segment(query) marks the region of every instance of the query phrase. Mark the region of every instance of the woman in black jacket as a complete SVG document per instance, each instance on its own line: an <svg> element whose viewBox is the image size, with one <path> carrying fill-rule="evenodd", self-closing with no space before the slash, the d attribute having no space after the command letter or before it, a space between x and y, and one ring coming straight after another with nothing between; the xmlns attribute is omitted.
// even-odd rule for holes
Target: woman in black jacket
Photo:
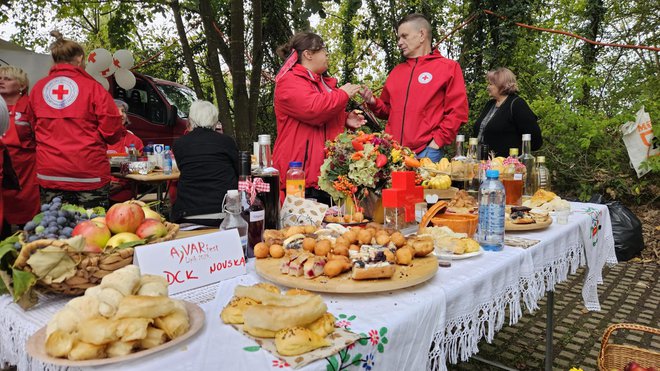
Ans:
<svg viewBox="0 0 660 371"><path fill-rule="evenodd" d="M186 222L218 227L223 220L222 203L227 190L237 189L238 181L238 150L235 141L230 137L220 133L215 130L218 119L218 110L212 103L205 101L196 101L190 106L189 125L192 131L174 141L173 152L180 172L180 176L177 187L177 196L172 212L172 220L179 223Z"/></svg>
<svg viewBox="0 0 660 371"><path fill-rule="evenodd" d="M473 130L473 137L479 138L479 144L487 144L488 148L498 156L505 157L509 155L509 148L517 148L521 150L522 134L531 134L531 150L538 150L542 144L541 130L537 122L537 117L524 100L517 95L518 89L515 75L509 69L503 67L488 72L487 77L488 85L487 90L492 99L486 104L475 124Z"/></svg>

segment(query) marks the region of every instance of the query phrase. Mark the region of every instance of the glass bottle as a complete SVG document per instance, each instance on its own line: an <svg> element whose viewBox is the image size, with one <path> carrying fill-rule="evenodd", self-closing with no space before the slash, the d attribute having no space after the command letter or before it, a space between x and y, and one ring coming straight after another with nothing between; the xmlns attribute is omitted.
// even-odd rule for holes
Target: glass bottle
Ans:
<svg viewBox="0 0 660 371"><path fill-rule="evenodd" d="M238 190L228 190L223 201L223 209L225 216L219 228L221 230L237 229L239 235L242 248L244 254L247 258L247 247L248 239L247 235L248 231L248 224L241 216L241 202Z"/></svg>
<svg viewBox="0 0 660 371"><path fill-rule="evenodd" d="M239 190L241 190L241 214L243 218L248 224L248 231L247 252L246 257L250 258L254 257L254 246L258 243L263 241L264 222L265 216L265 210L262 201L256 196L253 200L248 192L247 182L252 182L251 167L251 156L249 152L240 151L239 156L240 165L239 170Z"/></svg>
<svg viewBox="0 0 660 371"><path fill-rule="evenodd" d="M258 136L259 150L259 167L253 173L253 178L260 178L266 183L270 185L270 191L257 193L263 203L265 210L265 229L279 229L280 222L279 218L280 204L280 175L278 170L274 168L272 164L271 145L271 140L270 135L265 134Z"/></svg>
<svg viewBox="0 0 660 371"><path fill-rule="evenodd" d="M523 201L531 198L536 191L535 186L535 181L532 175L534 171L535 167L535 159L531 152L531 134L522 134L522 153L519 158L519 160L525 167L525 172L523 190Z"/></svg>
<svg viewBox="0 0 660 371"><path fill-rule="evenodd" d="M537 190L542 189L547 191L551 191L551 178L549 170L546 166L545 161L546 161L545 156L537 156L536 161L536 165L534 174L536 182L535 187Z"/></svg>
<svg viewBox="0 0 660 371"><path fill-rule="evenodd" d="M286 175L286 196L294 196L302 198L305 198L305 174L302 162L294 161L289 163L289 168Z"/></svg>
<svg viewBox="0 0 660 371"><path fill-rule="evenodd" d="M501 181L505 188L506 194L506 204L518 206L522 204L522 195L524 182L522 171L516 168L516 162L518 162L518 148L509 148L509 157L505 160L504 173L501 177Z"/></svg>
<svg viewBox="0 0 660 371"><path fill-rule="evenodd" d="M502 183L498 179L500 173L496 170L486 170L486 179L481 185L478 196L479 212L477 235L477 242L481 245L484 250L493 251L498 251L502 250L504 244L505 224L505 189Z"/></svg>
<svg viewBox="0 0 660 371"><path fill-rule="evenodd" d="M478 190L481 184L479 173L480 162L478 158L478 138L469 138L469 144L467 156L468 170L468 184L467 190L468 194L476 198L478 194Z"/></svg>
<svg viewBox="0 0 660 371"><path fill-rule="evenodd" d="M466 185L468 176L468 169L467 158L464 154L463 150L464 142L464 135L457 135L456 140L456 152L455 156L451 160L451 174L452 186L461 189L466 189Z"/></svg>

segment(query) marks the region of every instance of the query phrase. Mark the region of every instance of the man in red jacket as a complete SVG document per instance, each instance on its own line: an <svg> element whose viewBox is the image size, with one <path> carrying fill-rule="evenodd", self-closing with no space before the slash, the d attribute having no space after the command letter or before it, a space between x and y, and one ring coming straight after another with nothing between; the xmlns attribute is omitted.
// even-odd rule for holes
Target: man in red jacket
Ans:
<svg viewBox="0 0 660 371"><path fill-rule="evenodd" d="M36 83L30 96L30 101L36 120L35 130L37 145L37 179L41 189L42 202L48 202L57 196L62 197L63 201L80 205L84 207L108 206L108 194L111 177L109 161L106 156L107 144L114 144L123 137L125 130L122 123L120 114L109 93L81 67L84 51L80 45L72 41L63 39L59 36L51 47L52 54L55 64L51 68L48 76Z"/></svg>
<svg viewBox="0 0 660 371"><path fill-rule="evenodd" d="M428 157L435 161L439 161L443 155L442 147L453 142L459 129L468 119L468 104L464 81L461 69L457 62L443 57L437 50L432 50L431 41L432 30L429 22L422 14L409 14L398 23L398 46L406 60L391 70L379 99L374 97L372 91L365 87L360 93L377 117L388 120L385 130L403 145L412 149L419 158Z"/></svg>

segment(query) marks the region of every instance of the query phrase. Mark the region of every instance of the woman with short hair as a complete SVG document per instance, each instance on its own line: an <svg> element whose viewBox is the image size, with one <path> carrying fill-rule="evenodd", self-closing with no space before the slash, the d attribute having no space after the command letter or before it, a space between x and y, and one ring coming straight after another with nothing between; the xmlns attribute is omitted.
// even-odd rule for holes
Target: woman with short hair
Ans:
<svg viewBox="0 0 660 371"><path fill-rule="evenodd" d="M180 175L177 186L177 197L172 209L171 217L173 221L179 223L186 222L216 227L220 225L224 216L222 208L222 203L227 190L238 188L238 148L232 138L215 130L218 123L218 109L211 102L199 100L192 103L188 117L189 123L189 132L175 141L173 145L173 153L180 171Z"/></svg>
<svg viewBox="0 0 660 371"><path fill-rule="evenodd" d="M521 148L523 134L531 134L531 150L538 150L542 145L542 139L541 130L537 122L537 117L525 101L518 94L518 87L515 74L507 68L501 67L487 73L486 77L488 82L487 90L492 99L488 101L474 125L472 136L479 138L479 144L487 144L489 151L494 152L496 156L506 157L509 153L509 148Z"/></svg>
<svg viewBox="0 0 660 371"><path fill-rule="evenodd" d="M87 208L98 206L107 207L111 177L109 164L106 155L107 145L116 143L123 137L125 130L122 124L120 114L109 93L91 76L83 68L84 50L77 42L63 39L59 31L50 33L57 39L50 47L54 63L48 76L36 83L30 96L30 101L35 117L37 180L41 190L41 200L46 203L59 196L65 202L80 205Z"/></svg>
<svg viewBox="0 0 660 371"><path fill-rule="evenodd" d="M2 138L9 156L18 180L18 189L2 189L2 195L6 206L2 236L5 237L11 234L11 225L18 225L19 229L39 212L40 205L39 196L39 187L36 180L36 145L33 128L34 118L29 103L28 91L29 83L27 74L20 68L13 66L1 66L0 71L0 95L6 102L9 112L9 128Z"/></svg>

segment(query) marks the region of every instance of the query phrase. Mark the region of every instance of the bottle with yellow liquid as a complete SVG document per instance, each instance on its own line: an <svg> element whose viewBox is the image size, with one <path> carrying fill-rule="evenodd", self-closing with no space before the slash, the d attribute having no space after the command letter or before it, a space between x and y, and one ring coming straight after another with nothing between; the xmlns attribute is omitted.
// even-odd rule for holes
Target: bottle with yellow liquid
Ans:
<svg viewBox="0 0 660 371"><path fill-rule="evenodd" d="M289 169L286 175L286 196L296 196L301 198L305 198L305 173L302 167L302 162L289 162Z"/></svg>

